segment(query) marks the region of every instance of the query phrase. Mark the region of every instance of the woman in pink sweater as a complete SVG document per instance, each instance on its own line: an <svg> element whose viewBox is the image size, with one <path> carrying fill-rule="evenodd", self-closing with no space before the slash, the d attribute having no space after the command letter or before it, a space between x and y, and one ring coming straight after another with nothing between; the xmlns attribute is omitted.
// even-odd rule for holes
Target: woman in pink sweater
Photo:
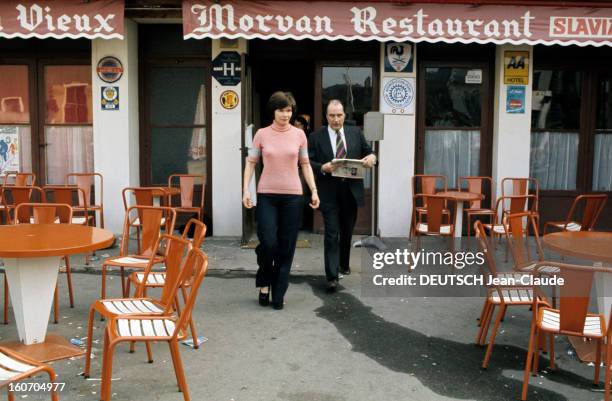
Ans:
<svg viewBox="0 0 612 401"><path fill-rule="evenodd" d="M243 205L249 209L253 207L249 186L256 164L263 158L263 170L257 187L258 201L256 213L258 238L260 243L256 250L259 267L256 278L256 286L260 288L259 304L266 307L269 303L270 289L272 293L272 307L282 310L297 239L298 233L303 194L298 171L298 162L302 169L304 177L312 193L310 205L314 210L320 205L312 170L309 163L307 142L305 134L302 130L292 126L290 122L293 112L291 99L283 92L275 92L270 98L267 108L273 119L272 124L257 131L247 161L244 173L243 194Z"/></svg>

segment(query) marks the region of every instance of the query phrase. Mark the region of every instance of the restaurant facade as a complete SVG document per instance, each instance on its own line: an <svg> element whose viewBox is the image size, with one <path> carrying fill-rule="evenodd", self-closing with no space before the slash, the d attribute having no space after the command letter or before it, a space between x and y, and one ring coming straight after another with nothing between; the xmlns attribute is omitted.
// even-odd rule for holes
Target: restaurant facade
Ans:
<svg viewBox="0 0 612 401"><path fill-rule="evenodd" d="M0 171L16 170L36 172L39 185L62 183L67 172L97 171L103 175L106 228L120 233L123 220L121 191L124 187L165 185L171 173L192 173L205 175L204 190L206 216L216 236L251 236L252 218L241 206L243 160L255 130L270 123L264 108L269 95L278 89L293 93L299 114L305 116L313 129L325 124L324 105L334 97L344 102L347 123L362 126L378 154L379 164L365 179L367 205L359 212L358 233L407 237L412 207L411 176L422 173L447 175L450 188L457 188L459 176L492 176L496 197L503 177L536 177L540 184L541 221L564 218L576 194L612 191L612 5L604 1L578 2L528 1L392 1L349 2L164 0L158 1L81 0L13 1L0 2ZM610 201L600 218L600 229L612 229L612 205ZM317 212L312 222L305 210L304 226L317 232L322 226Z"/></svg>

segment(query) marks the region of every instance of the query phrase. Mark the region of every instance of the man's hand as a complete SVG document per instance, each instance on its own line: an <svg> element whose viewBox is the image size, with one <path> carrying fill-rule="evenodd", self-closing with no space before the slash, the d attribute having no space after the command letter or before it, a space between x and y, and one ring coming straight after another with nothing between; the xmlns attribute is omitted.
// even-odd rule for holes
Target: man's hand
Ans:
<svg viewBox="0 0 612 401"><path fill-rule="evenodd" d="M323 164L321 168L323 172L330 173L330 174L334 172L337 168L337 165L332 164L331 162L326 162L328 163Z"/></svg>
<svg viewBox="0 0 612 401"><path fill-rule="evenodd" d="M373 154L371 154L361 159L364 167L369 168L373 167L376 163L377 160L375 155Z"/></svg>

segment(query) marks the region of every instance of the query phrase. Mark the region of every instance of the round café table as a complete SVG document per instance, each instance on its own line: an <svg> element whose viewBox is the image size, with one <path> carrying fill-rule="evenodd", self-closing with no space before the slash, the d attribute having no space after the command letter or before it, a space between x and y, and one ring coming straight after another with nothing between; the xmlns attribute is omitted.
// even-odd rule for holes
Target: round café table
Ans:
<svg viewBox="0 0 612 401"><path fill-rule="evenodd" d="M573 232L565 231L567 232L556 232L543 236L542 241L546 248L565 256L592 261L595 266L600 266L604 263L608 263L612 264L612 232L581 231ZM600 313L604 315L607 320L610 315L610 310L612 306L612 275L603 273L595 273L595 281L598 309ZM591 362L595 361L596 350L594 342L585 342L569 336L570 341L575 348L580 359L585 362Z"/></svg>
<svg viewBox="0 0 612 401"><path fill-rule="evenodd" d="M456 202L455 216L455 220L454 224L455 228L454 235L455 238L460 238L462 235L462 227L463 209L464 202L468 202L485 199L482 193L478 193L459 191L443 191L436 194Z"/></svg>
<svg viewBox="0 0 612 401"><path fill-rule="evenodd" d="M57 338L46 338L47 327L59 270L60 260L63 256L88 252L110 246L115 238L110 231L90 226L63 224L23 224L0 226L0 256L4 262L5 273L8 281L13 309L20 343L11 344L16 348L21 344L19 351L24 352L24 348L33 347L34 353L25 352L36 359L48 361L63 358L59 349L54 351L53 348L62 348L56 342ZM65 345L70 345L64 338Z"/></svg>

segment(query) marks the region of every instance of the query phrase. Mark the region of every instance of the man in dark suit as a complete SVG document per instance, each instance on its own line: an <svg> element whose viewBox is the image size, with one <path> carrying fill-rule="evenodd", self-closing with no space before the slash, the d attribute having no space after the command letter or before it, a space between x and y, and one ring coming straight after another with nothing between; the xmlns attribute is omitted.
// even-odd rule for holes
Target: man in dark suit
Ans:
<svg viewBox="0 0 612 401"><path fill-rule="evenodd" d="M331 176L336 167L330 162L334 159L361 159L364 166L370 169L376 162L376 157L373 153L361 130L357 127L344 125L345 116L342 103L338 100L331 100L327 107L326 114L328 125L320 128L311 134L308 140L309 156L311 165L316 178L320 201L320 209L323 215L325 231L324 244L324 257L328 291L334 292L338 285L338 273L350 274L349 262L352 232L356 221L358 207L364 205L364 188L362 179L352 179L335 177Z"/></svg>

